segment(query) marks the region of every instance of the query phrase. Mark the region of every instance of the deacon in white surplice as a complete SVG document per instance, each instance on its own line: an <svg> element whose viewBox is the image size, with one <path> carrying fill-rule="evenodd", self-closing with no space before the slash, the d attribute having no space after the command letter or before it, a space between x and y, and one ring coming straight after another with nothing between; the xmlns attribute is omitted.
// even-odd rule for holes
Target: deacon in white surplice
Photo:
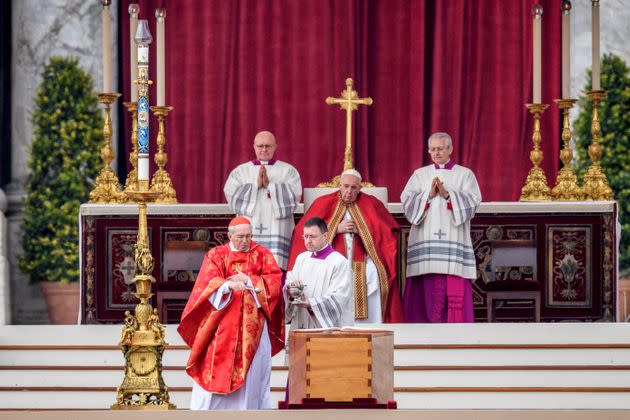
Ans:
<svg viewBox="0 0 630 420"><path fill-rule="evenodd" d="M326 328L350 326L354 324L354 304L352 278L352 273L347 259L333 248L327 241L328 229L323 219L314 217L307 220L304 225L303 234L304 241L307 251L299 254L292 269L287 275L287 279L284 289L286 307L285 312L285 319L291 330L309 328ZM297 290L303 287L303 296L298 296Z"/></svg>
<svg viewBox="0 0 630 420"><path fill-rule="evenodd" d="M456 164L450 158L453 149L451 137L445 133L435 133L429 138L428 145L433 164L417 169L407 183L401 195L405 215L411 224L408 245L406 275L407 279L403 300L403 307L406 322L473 322L472 282L476 277L476 262L470 234L470 223L481 200L481 193L474 173L469 169Z"/></svg>
<svg viewBox="0 0 630 420"><path fill-rule="evenodd" d="M262 131L255 136L254 143L255 159L240 165L231 172L224 186L224 192L230 208L234 213L248 217L252 221L253 229L253 240L271 251L280 267L284 270L287 264L292 234L295 225L293 215L293 211L300 201L302 193L301 179L296 169L287 163L274 159L277 144L274 135L267 131Z"/></svg>

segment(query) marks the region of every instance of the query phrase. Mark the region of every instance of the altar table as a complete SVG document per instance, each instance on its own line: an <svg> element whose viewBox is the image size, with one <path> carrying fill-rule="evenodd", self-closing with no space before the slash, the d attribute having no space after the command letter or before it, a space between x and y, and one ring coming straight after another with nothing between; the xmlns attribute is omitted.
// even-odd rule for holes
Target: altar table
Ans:
<svg viewBox="0 0 630 420"><path fill-rule="evenodd" d="M578 321L614 321L616 312L617 262L616 203L611 201L592 202L552 202L546 203L490 202L481 204L472 223L471 232L477 263L477 278L472 285L476 322L485 322L488 316L486 294L488 289L498 285L508 289L530 282L540 294L539 313L541 322ZM120 205L84 204L80 210L81 323L122 323L125 310L132 310L136 302L133 292L133 250L136 239L138 207L130 204ZM153 274L155 278L153 304L159 311L164 323L177 323L206 249L227 242L227 224L233 216L226 204L148 204L148 225L151 247L155 262ZM534 321L534 301L508 298L494 306L496 321ZM398 277L400 291L404 290L406 247L410 226L403 213L401 203L390 203L387 207L401 226L399 246ZM296 220L301 218L303 212L301 204L296 211Z"/></svg>

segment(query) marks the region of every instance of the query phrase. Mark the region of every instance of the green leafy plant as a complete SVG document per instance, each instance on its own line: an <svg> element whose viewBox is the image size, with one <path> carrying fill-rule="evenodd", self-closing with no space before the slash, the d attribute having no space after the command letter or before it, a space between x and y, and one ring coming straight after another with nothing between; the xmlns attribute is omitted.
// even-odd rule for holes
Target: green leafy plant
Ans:
<svg viewBox="0 0 630 420"><path fill-rule="evenodd" d="M98 106L98 100L93 94L93 84L91 76L80 67L77 58L61 57L52 57L43 70L41 83L38 88L32 117L34 133L28 165L30 171L26 187L27 195L24 208L24 220L22 230L23 253L20 257L19 268L30 275L31 282L50 281L71 282L79 280L79 259L78 214L81 203L86 202L101 164L99 154L103 122Z"/></svg>
<svg viewBox="0 0 630 420"><path fill-rule="evenodd" d="M630 69L623 59L614 54L606 54L603 58L601 64L601 88L607 91L607 97L600 105L601 136L600 141L603 151L601 159L601 164L618 203L619 218L622 228L619 254L620 268L630 269ZM574 123L574 135L576 148L578 153L575 166L578 176L582 176L591 163L587 151L592 139L591 130L592 105L586 96L582 96L579 101L581 111ZM587 81L585 91L591 90L592 76L588 70Z"/></svg>

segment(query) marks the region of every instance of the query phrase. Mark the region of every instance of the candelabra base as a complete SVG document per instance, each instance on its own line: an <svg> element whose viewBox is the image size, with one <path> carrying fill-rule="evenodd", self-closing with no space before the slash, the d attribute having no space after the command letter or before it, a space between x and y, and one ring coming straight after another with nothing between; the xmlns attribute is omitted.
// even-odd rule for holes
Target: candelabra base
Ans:
<svg viewBox="0 0 630 420"><path fill-rule="evenodd" d="M584 195L582 189L578 184L576 175L570 167L563 167L559 172L556 184L551 192L552 198L559 201L571 201L582 200Z"/></svg>
<svg viewBox="0 0 630 420"><path fill-rule="evenodd" d="M522 187L520 201L551 201L551 192L544 172L540 167L536 166L531 168L526 180L526 184Z"/></svg>
<svg viewBox="0 0 630 420"><path fill-rule="evenodd" d="M152 181L151 191L159 194L155 201L156 203L167 204L174 204L178 203L176 195L176 191L173 186L171 179L167 171L163 169L159 169L154 173Z"/></svg>
<svg viewBox="0 0 630 420"><path fill-rule="evenodd" d="M613 192L609 185L606 177L602 170L601 166L598 162L592 164L588 169L584 177L584 182L583 189L586 200L613 200Z"/></svg>
<svg viewBox="0 0 630 420"><path fill-rule="evenodd" d="M96 186L90 193L90 203L103 203L107 204L122 203L126 202L126 196L121 191L119 185L119 180L118 178L110 166L104 166L101 170L96 179Z"/></svg>
<svg viewBox="0 0 630 420"><path fill-rule="evenodd" d="M150 305L141 303L136 306L136 316L126 311L125 325L123 329L120 345L125 358L125 375L122 383L117 389L116 403L109 407L115 410L167 410L176 409L176 406L170 403L168 388L165 384L162 377L162 357L166 343L164 341L164 328L159 319L156 308L147 319L143 319L144 315L140 314L138 307L148 306L150 311Z"/></svg>

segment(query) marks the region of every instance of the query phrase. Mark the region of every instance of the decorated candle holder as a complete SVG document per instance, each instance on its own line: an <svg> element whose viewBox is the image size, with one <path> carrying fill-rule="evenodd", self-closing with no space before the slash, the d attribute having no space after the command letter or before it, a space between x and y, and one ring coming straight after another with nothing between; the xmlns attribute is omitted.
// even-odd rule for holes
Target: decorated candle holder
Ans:
<svg viewBox="0 0 630 420"><path fill-rule="evenodd" d="M573 106L576 101L575 99L557 99L555 101L563 114L563 123L562 136L563 148L560 152L560 156L563 166L559 171L555 185L551 192L554 200L583 200L583 191L578 184L576 176L570 165L573 158L573 153L570 147L571 133L569 119L569 111Z"/></svg>
<svg viewBox="0 0 630 420"><path fill-rule="evenodd" d="M541 140L540 123L540 115L548 108L548 104L535 103L525 105L534 118L534 126L532 135L533 149L530 153L530 159L533 165L528 174L526 182L521 191L520 201L551 201L551 191L548 185L544 170L539 166L543 159L543 153L540 147Z"/></svg>
<svg viewBox="0 0 630 420"><path fill-rule="evenodd" d="M168 160L167 154L164 150L166 141L165 132L165 119L169 113L173 108L169 106L153 106L149 108L157 116L159 126L157 140L158 152L154 155L154 160L158 168L153 176L151 184L151 191L155 192L159 194L156 200L157 203L167 203L172 204L178 202L175 190L168 172L164 169Z"/></svg>
<svg viewBox="0 0 630 420"><path fill-rule="evenodd" d="M592 163L584 176L583 191L587 200L613 200L613 193L608 183L608 180L601 167L600 160L602 153L602 149L599 143L601 131L599 116L599 104L606 96L606 92L602 90L592 90L588 92L588 96L592 103L592 119L591 124L592 142L588 149L588 153Z"/></svg>
<svg viewBox="0 0 630 420"><path fill-rule="evenodd" d="M115 153L111 144L112 132L112 127L110 113L111 106L121 94L117 93L96 93L100 103L104 105L105 117L103 132L103 144L101 148L100 155L103 162L103 167L100 171L96 179L96 186L90 193L90 203L119 203L124 202L126 198L121 192L119 180L111 167L111 163L115 157Z"/></svg>
<svg viewBox="0 0 630 420"><path fill-rule="evenodd" d="M156 279L152 276L154 261L149 244L147 221L147 203L155 201L159 194L149 190L149 167L148 163L149 147L149 94L148 89L151 82L148 77L149 62L148 53L148 45L152 39L146 20L141 20L135 37L138 44L138 91L137 114L138 172L136 189L127 192L130 201L138 203L139 211L138 233L134 252L135 272L134 281L136 288L134 295L141 301L135 307L134 315L127 311L119 345L124 355L125 361L124 379L117 390L116 402L110 408L120 410L167 410L176 408L170 401L168 390L162 377L162 356L166 344L164 340L165 332L156 309L152 307L150 300L153 295L150 288Z"/></svg>
<svg viewBox="0 0 630 420"><path fill-rule="evenodd" d="M138 151L138 137L137 114L138 105L137 101L132 101L128 102L124 102L124 106L131 115L132 119L131 140L131 151L129 155L129 161L132 167L131 171L128 173L124 188L124 192L127 193L134 191L138 191L138 175L137 171Z"/></svg>
<svg viewBox="0 0 630 420"><path fill-rule="evenodd" d="M161 323L156 309L152 307L150 300L153 295L152 291L154 260L150 251L147 221L147 203L155 200L157 194L143 189L142 184L139 191L129 191L129 201L138 202L139 212L138 233L134 252L135 272L134 281L136 288L134 296L141 301L135 306L134 314L127 310L119 344L125 358L124 378L117 390L116 402L109 408L117 410L168 410L177 408L170 401L168 390L162 376L162 358L165 347L165 328Z"/></svg>

